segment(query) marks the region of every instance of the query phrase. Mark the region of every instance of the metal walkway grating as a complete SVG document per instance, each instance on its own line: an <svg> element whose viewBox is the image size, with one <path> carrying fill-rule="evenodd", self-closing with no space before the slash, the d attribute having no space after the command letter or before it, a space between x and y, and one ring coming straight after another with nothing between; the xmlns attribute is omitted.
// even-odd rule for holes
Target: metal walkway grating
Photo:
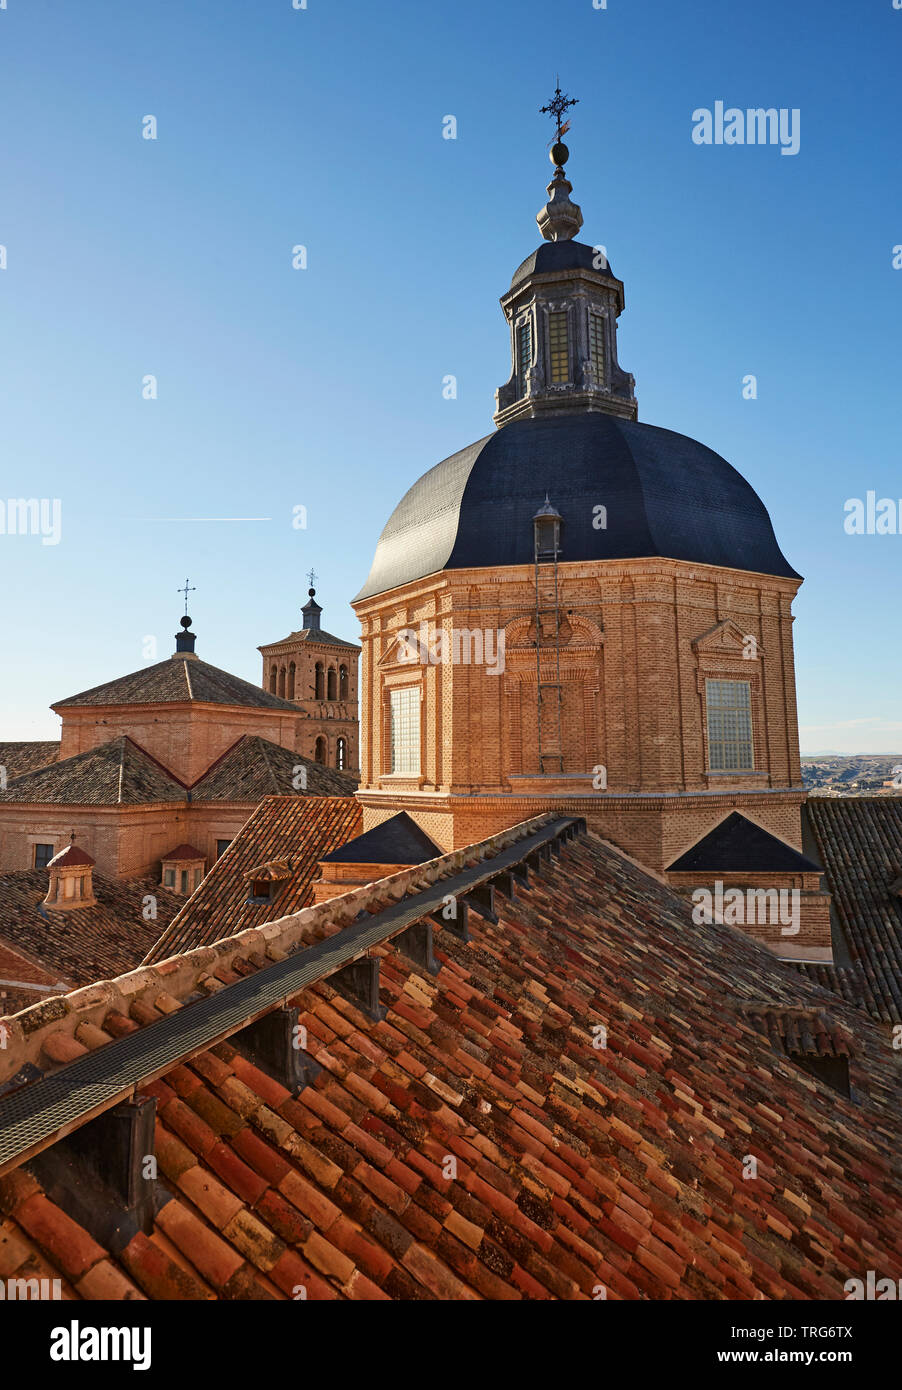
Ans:
<svg viewBox="0 0 902 1390"><path fill-rule="evenodd" d="M418 921L439 911L449 894L460 898L555 840L571 837L585 822L569 817L558 819L475 866L445 878L371 917L222 989L210 997L183 1006L179 1011L103 1046L0 1101L0 1175L86 1122L184 1059L228 1037L265 1012L346 965L372 947L384 943Z"/></svg>

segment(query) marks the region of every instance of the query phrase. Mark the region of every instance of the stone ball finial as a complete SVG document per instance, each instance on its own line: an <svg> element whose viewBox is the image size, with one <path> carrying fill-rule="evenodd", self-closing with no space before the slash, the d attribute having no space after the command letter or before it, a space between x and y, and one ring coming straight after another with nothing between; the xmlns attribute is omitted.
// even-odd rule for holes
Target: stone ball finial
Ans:
<svg viewBox="0 0 902 1390"><path fill-rule="evenodd" d="M569 158L569 150L566 144L561 141L557 141L550 150L549 158L556 167L563 167Z"/></svg>
<svg viewBox="0 0 902 1390"><path fill-rule="evenodd" d="M183 629L187 630L191 626L192 620L190 616L186 614L180 620L180 624Z"/></svg>

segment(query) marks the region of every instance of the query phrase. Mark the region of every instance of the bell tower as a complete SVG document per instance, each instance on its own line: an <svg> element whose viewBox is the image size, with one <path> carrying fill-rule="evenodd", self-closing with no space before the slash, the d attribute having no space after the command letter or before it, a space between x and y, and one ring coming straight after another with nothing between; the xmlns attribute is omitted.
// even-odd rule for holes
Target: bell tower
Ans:
<svg viewBox="0 0 902 1390"><path fill-rule="evenodd" d="M316 601L313 570L309 574L308 602L302 608L302 627L281 640L258 648L263 658L262 689L295 703L305 717L298 725L296 749L305 757L341 771L356 773L359 767L358 672L359 647L326 631L321 624L322 606Z"/></svg>

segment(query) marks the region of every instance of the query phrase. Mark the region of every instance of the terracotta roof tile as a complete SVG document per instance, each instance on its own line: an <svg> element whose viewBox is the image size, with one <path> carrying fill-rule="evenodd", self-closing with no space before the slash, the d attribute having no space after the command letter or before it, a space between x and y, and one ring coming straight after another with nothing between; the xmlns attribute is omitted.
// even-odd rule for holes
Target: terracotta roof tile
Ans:
<svg viewBox="0 0 902 1390"><path fill-rule="evenodd" d="M318 862L326 848L340 843L358 830L362 819L359 804L350 795L330 796L266 795L222 856L216 861L199 887L147 953L144 960L150 964L291 913L313 901L312 883L319 873ZM266 904L249 903L246 874L263 860L287 858L292 867L292 878L277 885L274 898Z"/></svg>
<svg viewBox="0 0 902 1390"><path fill-rule="evenodd" d="M0 1007L8 1016L55 993L111 977L135 968L159 933L161 924L168 924L185 901L150 878L122 881L93 874L95 906L54 913L39 906L47 893L48 877L45 868L0 873L0 948L7 947L10 953L0 957L0 966L12 979L54 984L56 990L5 989L0 995ZM148 923L143 914L144 898L150 893L156 898L157 920Z"/></svg>
<svg viewBox="0 0 902 1390"><path fill-rule="evenodd" d="M902 898L892 885L902 870L902 797L810 797L805 808L833 900L835 921L834 965L800 965L798 970L884 1023L894 1024L902 1017Z"/></svg>
<svg viewBox="0 0 902 1390"><path fill-rule="evenodd" d="M56 702L52 706L53 710L94 706L198 702L298 712L295 705L194 656L186 658L172 657Z"/></svg>
<svg viewBox="0 0 902 1390"><path fill-rule="evenodd" d="M438 976L430 977L386 946L382 998L389 1015L374 1024L323 982L294 1001L308 1030L308 1049L326 1070L296 1098L242 1056L238 1039L173 1068L168 1079L145 1089L159 1095L157 1148L164 1194L154 1235L115 1263L153 1297L295 1297L301 1285L308 1298L593 1298L600 1283L612 1298L841 1298L843 1280L861 1268L902 1272L894 1060L879 1028L744 935L725 926L695 927L684 901L591 836L574 842L514 900L500 897L497 925L471 915L471 944L437 931ZM773 1044L767 1027L803 1017L829 1020L811 1039L848 1039L857 1098L853 1104L802 1072ZM18 1210L48 1199L20 1171L0 1181L11 1237L29 1241ZM604 1021L608 1048L593 1049L591 1024ZM756 1183L743 1178L743 1156L760 1158ZM413 998L421 1024L403 1014ZM466 994L466 1009L448 1012Z"/></svg>

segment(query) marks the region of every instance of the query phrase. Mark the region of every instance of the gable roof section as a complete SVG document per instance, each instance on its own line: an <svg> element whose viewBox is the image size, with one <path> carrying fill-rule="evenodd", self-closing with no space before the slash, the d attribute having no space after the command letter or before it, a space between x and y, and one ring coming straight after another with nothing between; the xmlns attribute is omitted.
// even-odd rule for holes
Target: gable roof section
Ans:
<svg viewBox="0 0 902 1390"><path fill-rule="evenodd" d="M406 812L400 812L344 844L321 859L326 863L409 865L419 864L441 855L442 851Z"/></svg>
<svg viewBox="0 0 902 1390"><path fill-rule="evenodd" d="M296 911L312 899L311 884L318 873L317 864L322 855L360 830L362 815L358 802L352 797L266 796L148 953L145 962L154 963ZM249 889L247 874L264 863L285 859L292 866L290 879L277 882L274 899L264 904L248 903Z"/></svg>
<svg viewBox="0 0 902 1390"><path fill-rule="evenodd" d="M0 801L51 804L107 805L119 804L132 805L185 800L186 787L125 734L87 751L16 778L9 783L5 792L0 792Z"/></svg>
<svg viewBox="0 0 902 1390"><path fill-rule="evenodd" d="M194 657L184 659L170 658L56 702L51 707L56 710L85 706L132 705L184 702L199 702L280 710L297 714L297 706L223 670Z"/></svg>
<svg viewBox="0 0 902 1390"><path fill-rule="evenodd" d="M894 1140L899 1071L889 1043L870 1020L804 979L753 939L721 923L698 927L683 899L592 835L566 846L561 860L531 873L529 889L497 898L497 925L471 914L469 944L437 925L438 976L422 971L391 942L379 947L383 1020L374 1023L322 979L295 997L311 1052L324 1070L296 1097L244 1058L239 1038L201 1053L142 1089L156 1098L160 1197L153 1232L136 1234L117 1259L88 1239L21 1168L0 1181L0 1203L28 1258L43 1261L76 1297L92 1297L100 1287L159 1298L291 1298L302 1283L308 1299L593 1299L601 1282L610 1298L843 1298L845 1279L869 1268L901 1276L900 1163ZM781 1056L743 1011L763 1002L768 1009L831 1007L840 1026L857 1040L850 1066L860 1103L852 1104ZM112 1011L103 1023L108 1035L122 1038L138 1026L170 1026L179 1003L150 972L142 972L143 998L132 993L132 1019ZM232 979L258 970L250 941L214 982L224 1002ZM369 892L374 911L393 879L347 896L355 908ZM338 899L306 911L319 922L348 906ZM424 868L394 876L414 895ZM745 1181L744 1159L756 1155L761 1181ZM85 1033L88 1046L109 1046L96 1031ZM190 999L184 999L186 1035L192 1029ZM594 1046L598 1024L606 1028L606 1046ZM456 1159L456 1177L445 1177L447 1155Z"/></svg>
<svg viewBox="0 0 902 1390"><path fill-rule="evenodd" d="M349 774L326 767L295 752L260 736L245 735L223 754L191 788L192 801L259 801L265 796L273 794L349 797L357 787L357 779ZM295 786L297 771L301 766L306 770L306 786L302 788Z"/></svg>
<svg viewBox="0 0 902 1390"><path fill-rule="evenodd" d="M820 872L818 866L785 842L751 821L735 810L668 867L668 872Z"/></svg>
<svg viewBox="0 0 902 1390"><path fill-rule="evenodd" d="M892 886L902 867L902 797L808 797L806 807L841 928L848 965L799 965L802 972L889 1025L902 1021L902 900Z"/></svg>
<svg viewBox="0 0 902 1390"><path fill-rule="evenodd" d="M47 870L34 869L0 874L0 941L28 955L66 989L115 976L137 967L150 944L183 904L184 899L159 886L154 878L120 881L93 874L94 906L55 912L40 907L48 888ZM156 919L147 921L142 913L147 895L155 897ZM28 1005L47 995L43 991L28 999Z"/></svg>
<svg viewBox="0 0 902 1390"><path fill-rule="evenodd" d="M6 768L7 780L44 767L59 760L60 744L59 739L52 741L24 741L0 742L0 767Z"/></svg>

